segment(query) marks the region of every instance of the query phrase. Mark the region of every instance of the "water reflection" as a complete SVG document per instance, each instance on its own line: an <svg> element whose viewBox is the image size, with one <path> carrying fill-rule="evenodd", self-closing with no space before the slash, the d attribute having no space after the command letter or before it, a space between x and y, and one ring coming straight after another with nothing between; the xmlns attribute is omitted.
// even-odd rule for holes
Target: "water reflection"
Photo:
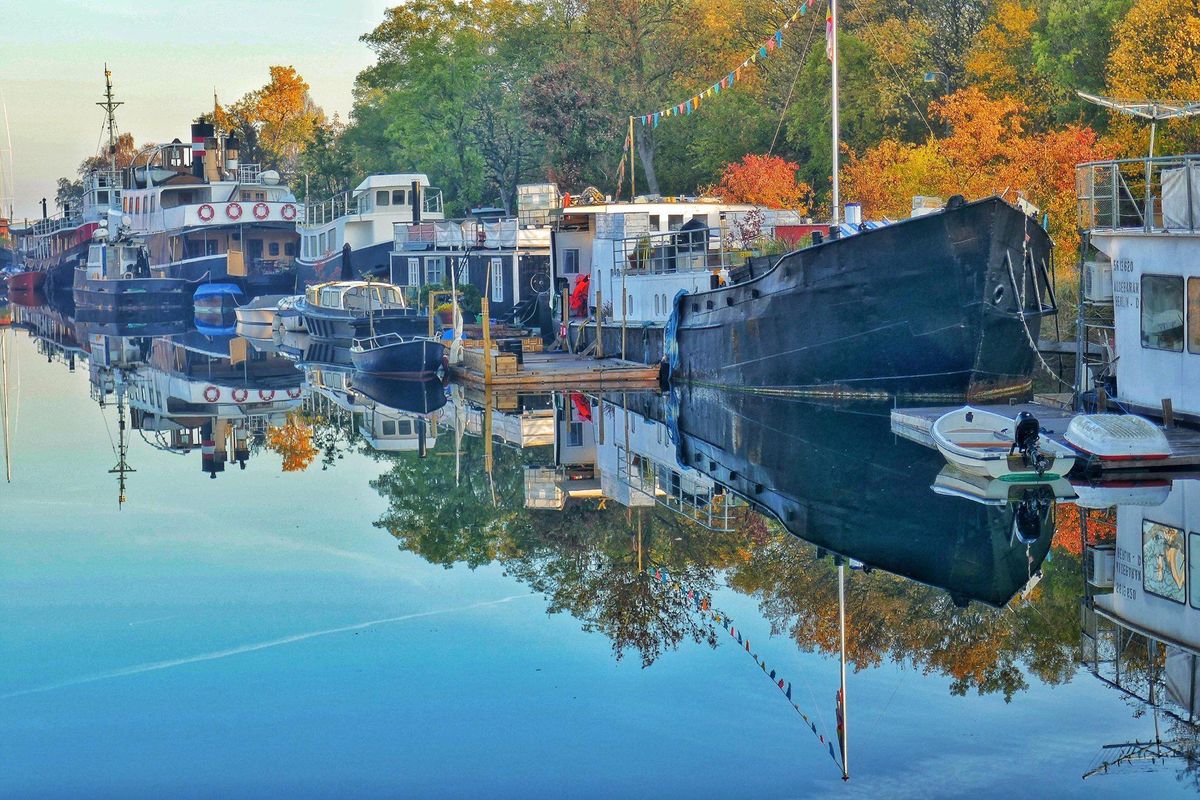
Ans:
<svg viewBox="0 0 1200 800"><path fill-rule="evenodd" d="M151 460L151 449L188 456L191 477L213 479L254 465L297 472L365 457L378 463L369 487L387 506L373 523L406 551L432 564L476 568L491 564L548 599L546 608L607 639L614 658L650 667L684 645L741 644L725 610L710 601L730 589L752 601L777 638L755 642L750 654L768 675L787 651L837 657L844 627L851 710L859 673L893 663L922 676L944 676L954 695L983 694L1023 703L1039 685L1060 685L1080 676L1128 697L1133 713L1154 719L1154 736L1097 738L1095 771L1167 761L1189 781L1196 781L1200 589L1192 575L1200 559L1200 489L1195 481L1155 481L1132 486L1051 484L1039 487L988 484L948 469L937 453L891 436L885 409L826 407L777 398L696 388L677 395L559 392L520 396L442 384L378 379L353 372L346 348L295 334L251 339L178 320L83 320L49 306L14 308L14 322L37 341L37 351L65 371L86 361L92 400L117 412L114 469L120 501L140 502L137 469ZM818 687L827 720L832 719L836 682ZM838 567L851 569L839 599Z"/></svg>

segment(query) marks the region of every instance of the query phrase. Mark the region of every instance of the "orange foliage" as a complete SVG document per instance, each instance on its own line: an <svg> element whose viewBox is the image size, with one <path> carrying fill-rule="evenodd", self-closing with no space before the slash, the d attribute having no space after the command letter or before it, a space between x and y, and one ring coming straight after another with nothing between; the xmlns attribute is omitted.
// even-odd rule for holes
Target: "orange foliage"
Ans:
<svg viewBox="0 0 1200 800"><path fill-rule="evenodd" d="M283 472L303 471L312 463L318 452L312 441L313 430L296 413L289 413L284 425L269 427L267 431L267 448L283 456Z"/></svg>
<svg viewBox="0 0 1200 800"><path fill-rule="evenodd" d="M1110 157L1110 151L1097 141L1096 133L1089 127L1073 125L1045 133L1028 133L1024 104L1010 97L990 98L977 88L966 88L930 105L931 115L950 126L950 134L942 139L931 138L922 145L908 145L889 139L861 154L852 154L843 174L847 197L860 201L869 216L907 217L913 195L935 195L945 198L958 193L972 200L998 193L1013 203L1020 192L1051 216L1051 231L1063 252L1070 252L1076 243L1074 166L1078 163Z"/></svg>
<svg viewBox="0 0 1200 800"><path fill-rule="evenodd" d="M1068 503L1058 504L1055 530L1051 545L1054 550L1062 551L1077 555L1082 555L1082 540L1080 534L1080 516L1078 506ZM1115 539L1116 531L1115 511L1085 510L1087 522L1087 543L1093 544L1099 541L1110 541Z"/></svg>
<svg viewBox="0 0 1200 800"><path fill-rule="evenodd" d="M777 156L746 154L740 162L727 164L717 186L711 190L728 203L746 203L773 208L794 209L806 214L811 204L812 190L806 183L797 180L798 165Z"/></svg>

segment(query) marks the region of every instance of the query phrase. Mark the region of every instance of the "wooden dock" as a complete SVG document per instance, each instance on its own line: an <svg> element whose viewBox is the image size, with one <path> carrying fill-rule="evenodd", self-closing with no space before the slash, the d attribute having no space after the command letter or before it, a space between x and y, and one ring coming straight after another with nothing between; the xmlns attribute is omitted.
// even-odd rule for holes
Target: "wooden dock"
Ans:
<svg viewBox="0 0 1200 800"><path fill-rule="evenodd" d="M1200 470L1200 431L1193 428L1176 426L1163 430L1172 449L1172 454L1169 458L1150 461L1133 461L1102 462L1093 458L1084 462L1085 472L1128 480L1159 479L1175 475L1195 477ZM944 414L960 406L950 406L895 409L891 412L891 430L898 436L931 448L935 447L930 433L933 423ZM1015 419L1020 412L1027 411L1037 417L1049 439L1066 445L1063 435L1076 412L1043 404L1024 403L1011 405L991 404L974 406L980 409Z"/></svg>
<svg viewBox="0 0 1200 800"><path fill-rule="evenodd" d="M490 376L485 377L485 354L483 349L464 349L463 365L450 367L450 377L469 385L499 387L529 391L562 388L586 390L623 388L630 389L654 389L659 387L660 365L649 365L612 358L603 359L566 353L523 352L520 364L515 353L491 351Z"/></svg>

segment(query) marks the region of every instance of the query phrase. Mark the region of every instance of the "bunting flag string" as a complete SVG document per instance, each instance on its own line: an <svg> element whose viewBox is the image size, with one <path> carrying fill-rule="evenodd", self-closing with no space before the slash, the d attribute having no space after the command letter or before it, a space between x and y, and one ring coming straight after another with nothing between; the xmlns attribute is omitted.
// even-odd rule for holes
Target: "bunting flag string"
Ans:
<svg viewBox="0 0 1200 800"><path fill-rule="evenodd" d="M750 640L738 630L729 616L711 607L711 598L689 589L685 590L678 581L672 580L667 570L648 566L646 573L676 594L682 602L702 615L706 615L722 626L744 651L752 656L755 662L787 700L821 745L826 745L831 758L841 767L838 754L840 747L835 751L833 738L825 736L818 728L816 724L793 699L792 683L781 676L773 669L769 669L765 660L752 651ZM842 733L840 688L837 697L838 739L840 745Z"/></svg>
<svg viewBox="0 0 1200 800"><path fill-rule="evenodd" d="M812 4L812 0L804 0L794 14L739 65L719 80L676 105L653 112L630 117L641 125L657 128L662 120L670 117L687 116L698 110L704 101L732 88L741 79L742 71L758 61L767 59L776 50L782 48L783 35L799 18L807 13Z"/></svg>

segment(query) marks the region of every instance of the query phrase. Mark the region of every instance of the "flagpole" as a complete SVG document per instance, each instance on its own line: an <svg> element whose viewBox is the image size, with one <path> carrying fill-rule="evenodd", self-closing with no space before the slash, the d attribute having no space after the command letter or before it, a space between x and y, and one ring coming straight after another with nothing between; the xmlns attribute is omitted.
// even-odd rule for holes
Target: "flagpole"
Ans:
<svg viewBox="0 0 1200 800"><path fill-rule="evenodd" d="M636 162L634 134L634 117L630 115L629 120L630 165L631 191L630 200L636 199ZM624 358L624 353L621 357Z"/></svg>
<svg viewBox="0 0 1200 800"><path fill-rule="evenodd" d="M839 150L839 91L838 68L837 15L837 0L830 0L830 38L832 70L832 90L831 94L832 116L832 221L835 226L840 223Z"/></svg>
<svg viewBox="0 0 1200 800"><path fill-rule="evenodd" d="M841 734L842 764L843 779L847 781L849 777L848 764L848 733L846 711L847 700L846 695L846 656L845 633L845 568L844 562L838 565L839 620L840 634L840 687L841 709Z"/></svg>

